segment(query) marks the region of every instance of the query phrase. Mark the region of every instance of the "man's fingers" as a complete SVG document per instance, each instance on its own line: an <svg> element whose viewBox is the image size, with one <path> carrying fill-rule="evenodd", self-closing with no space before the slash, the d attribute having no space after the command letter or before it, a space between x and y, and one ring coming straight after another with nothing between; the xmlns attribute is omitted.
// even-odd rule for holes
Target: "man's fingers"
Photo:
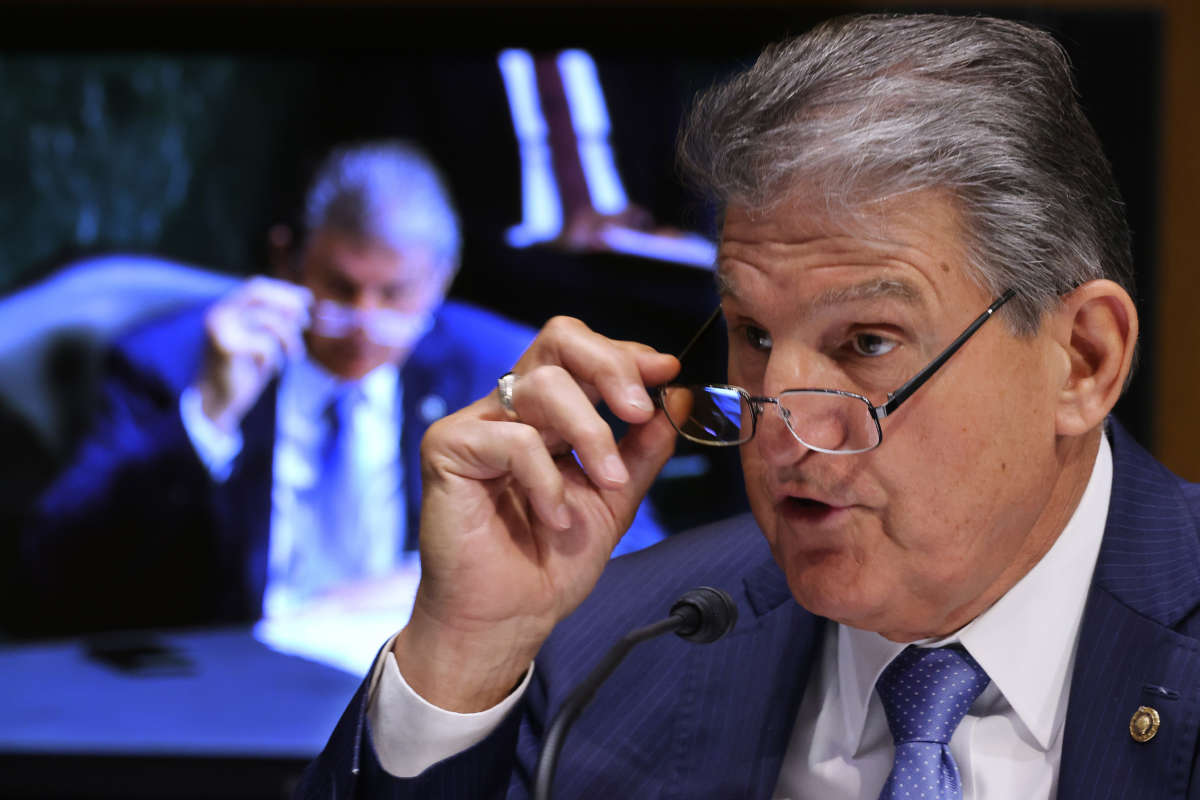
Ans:
<svg viewBox="0 0 1200 800"><path fill-rule="evenodd" d="M304 324L308 323L309 310L313 302L313 295L309 289L289 282L259 276L249 279L230 299L236 303L248 306L268 306L278 310L280 314L293 318Z"/></svg>
<svg viewBox="0 0 1200 800"><path fill-rule="evenodd" d="M209 333L214 346L221 352L228 356L268 354L294 356L302 353L304 347L300 327L297 320L274 306L256 305L234 305L214 310L209 321Z"/></svg>
<svg viewBox="0 0 1200 800"><path fill-rule="evenodd" d="M310 323L309 312L313 296L307 288L286 282L263 277L254 277L217 302L209 312L207 321L210 334L215 340L240 327L266 327L274 332L286 350L293 351L301 330Z"/></svg>
<svg viewBox="0 0 1200 800"><path fill-rule="evenodd" d="M522 422L539 432L545 450L551 454L559 451L559 445L573 448L582 472L577 479L591 482L602 492L614 518L628 522L663 465L673 452L677 434L664 414L659 413L645 423L632 425L619 444L615 441L612 430L592 405L580 385L562 367L540 367L521 379L514 389L514 407Z"/></svg>
<svg viewBox="0 0 1200 800"><path fill-rule="evenodd" d="M678 360L639 343L611 340L594 332L578 320L559 316L549 322L513 370L517 377L507 394L517 418L539 430L549 451L560 453L566 448L573 449L585 473L598 488L611 491L627 484L630 469L618 450L611 429L593 405L601 398L618 418L637 426L654 418L654 402L647 388L667 381L678 372ZM498 392L493 402L495 419L508 419L508 407L501 408Z"/></svg>
<svg viewBox="0 0 1200 800"><path fill-rule="evenodd" d="M678 362L674 357L637 343L611 340L591 330L579 320L565 317L556 317L548 322L535 342L521 359L514 370L520 376L539 366L549 364L561 366L578 380L593 402L600 396L618 418L630 423L640 423L649 420L654 412L653 402L645 388L667 381L678 372Z"/></svg>
<svg viewBox="0 0 1200 800"><path fill-rule="evenodd" d="M659 413L648 423L631 427L619 444L620 454L630 473L630 480L626 489L634 498L634 511L674 451L678 435L663 413Z"/></svg>
<svg viewBox="0 0 1200 800"><path fill-rule="evenodd" d="M269 335L274 339L284 355L292 357L302 354L304 347L300 324L294 317L281 315L275 307L253 307L245 310L243 320L246 326L253 332Z"/></svg>
<svg viewBox="0 0 1200 800"><path fill-rule="evenodd" d="M454 426L435 424L428 432L422 446L430 468L435 475L452 476L474 481L487 481L509 475L523 490L538 517L547 525L558 530L566 529L570 523L570 514L564 502L564 482L560 472L537 430L523 423L474 419L462 421Z"/></svg>
<svg viewBox="0 0 1200 800"><path fill-rule="evenodd" d="M674 450L676 439L675 431L661 412L648 423L632 426L619 443L620 456L629 471L630 478L625 485L612 492L605 492L605 500L615 518L622 521L621 532L627 529L651 485Z"/></svg>
<svg viewBox="0 0 1200 800"><path fill-rule="evenodd" d="M612 539L609 543L609 549L616 546L620 538L632 522L641 503L655 478L674 449L675 433L663 415L659 414L648 423L632 426L619 444L619 456L626 467L630 477L623 485L612 489L600 488L599 498L605 507L607 517L613 521ZM577 468L566 472L566 479L571 483L580 484L589 482L590 476L586 476Z"/></svg>
<svg viewBox="0 0 1200 800"><path fill-rule="evenodd" d="M563 441L574 449L583 468L598 486L610 489L624 485L630 476L620 456L611 430L573 376L561 367L545 366L536 369L521 378L514 387L513 405L521 421L537 429L548 447Z"/></svg>

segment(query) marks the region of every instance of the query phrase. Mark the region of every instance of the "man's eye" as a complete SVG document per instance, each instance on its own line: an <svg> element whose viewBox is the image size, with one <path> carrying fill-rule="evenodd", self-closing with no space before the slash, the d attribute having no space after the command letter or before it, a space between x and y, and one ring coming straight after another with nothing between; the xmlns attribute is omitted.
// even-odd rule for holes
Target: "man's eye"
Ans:
<svg viewBox="0 0 1200 800"><path fill-rule="evenodd" d="M755 350L764 351L769 351L773 343L769 334L763 329L753 326L748 325L743 327L743 332L749 346Z"/></svg>
<svg viewBox="0 0 1200 800"><path fill-rule="evenodd" d="M380 299L385 303L394 304L404 300L408 297L414 295L416 291L416 287L410 283L396 283L383 285L379 290Z"/></svg>
<svg viewBox="0 0 1200 800"><path fill-rule="evenodd" d="M875 334L865 333L859 333L852 338L851 345L856 353L863 356L874 357L885 355L895 348L897 342Z"/></svg>
<svg viewBox="0 0 1200 800"><path fill-rule="evenodd" d="M325 290L328 295L342 302L351 302L355 301L357 294L357 288L354 284L336 277L326 280L325 285Z"/></svg>

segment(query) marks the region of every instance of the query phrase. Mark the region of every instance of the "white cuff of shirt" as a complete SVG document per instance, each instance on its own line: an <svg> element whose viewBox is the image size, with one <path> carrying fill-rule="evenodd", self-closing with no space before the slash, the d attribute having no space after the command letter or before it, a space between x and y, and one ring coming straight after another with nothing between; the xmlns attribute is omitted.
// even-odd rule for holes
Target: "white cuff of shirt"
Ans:
<svg viewBox="0 0 1200 800"><path fill-rule="evenodd" d="M200 392L194 387L190 386L182 392L180 399L180 414L184 428L198 457L215 481L222 482L229 477L234 461L242 449L243 441L240 430L228 433L219 428L204 414Z"/></svg>
<svg viewBox="0 0 1200 800"><path fill-rule="evenodd" d="M448 711L431 704L418 695L405 681L399 670L389 640L375 666L376 684L372 689L368 706L368 721L376 754L380 763L389 774L402 778L415 777L438 762L464 751L481 741L497 728L505 716L521 698L529 685L533 671L532 662L519 686L497 705L482 712L464 714Z"/></svg>

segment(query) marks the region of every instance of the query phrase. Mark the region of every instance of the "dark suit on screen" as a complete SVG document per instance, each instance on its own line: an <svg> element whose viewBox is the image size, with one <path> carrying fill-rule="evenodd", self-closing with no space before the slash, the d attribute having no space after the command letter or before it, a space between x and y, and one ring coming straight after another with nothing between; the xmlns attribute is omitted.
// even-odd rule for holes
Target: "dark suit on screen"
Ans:
<svg viewBox="0 0 1200 800"><path fill-rule="evenodd" d="M625 631L663 617L680 592L704 583L727 589L739 605L739 623L730 636L704 647L669 636L638 646L610 678L572 729L559 765L555 796L567 798L769 798L774 790L809 675L814 668L825 622L797 606L752 517L744 516L673 538L656 547L613 562L585 603L556 629L538 657L534 681L521 703L489 739L407 781L385 775L369 742L363 690L354 698L321 757L310 768L298 797L474 798L531 796L540 733L567 694ZM1087 600L1070 691L1058 793L1060 800L1200 798L1197 752L1200 703L1200 488L1170 474L1113 422L1109 431L1114 455L1113 493L1101 550ZM1142 704L1158 709L1163 723L1155 739L1139 745L1129 734L1130 717Z"/></svg>
<svg viewBox="0 0 1200 800"><path fill-rule="evenodd" d="M34 626L42 630L228 623L255 620L261 615L270 528L277 381L271 382L242 422L243 447L227 480L215 482L197 457L181 421L178 398L198 370L204 350L203 316L208 306L200 306L145 324L120 340L112 351L99 419L69 465L41 497L22 542L24 569L37 602ZM497 377L510 369L533 337L531 329L461 303L447 302L400 370L403 400L400 451L403 462L407 516L405 549L415 549L420 499L419 444L428 426L441 415L461 408L494 388Z"/></svg>

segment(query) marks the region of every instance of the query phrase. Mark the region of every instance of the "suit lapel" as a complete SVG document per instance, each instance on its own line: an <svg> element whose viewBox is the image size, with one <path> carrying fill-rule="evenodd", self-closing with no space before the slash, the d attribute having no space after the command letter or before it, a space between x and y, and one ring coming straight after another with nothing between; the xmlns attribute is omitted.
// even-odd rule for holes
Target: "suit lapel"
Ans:
<svg viewBox="0 0 1200 800"><path fill-rule="evenodd" d="M277 378L270 383L242 422L243 446L228 481L211 486L216 536L220 538L221 570L225 583L220 594L231 607L224 610L236 619L255 619L261 615L268 570L277 394L279 382Z"/></svg>
<svg viewBox="0 0 1200 800"><path fill-rule="evenodd" d="M774 560L768 560L744 578L749 614L742 608L742 621L723 645L695 648L687 674L685 694L691 712L684 715L686 724L677 751L686 754L677 767L676 797L718 797L769 798L774 791L821 636L823 621L796 605Z"/></svg>
<svg viewBox="0 0 1200 800"><path fill-rule="evenodd" d="M1200 648L1196 639L1173 630L1200 604L1200 552L1195 525L1177 479L1152 459L1115 422L1110 429L1114 455L1114 481L1106 530L1082 624L1074 668L1065 730L1058 797L1062 800L1105 798L1185 798L1187 790L1200 721ZM1160 728L1150 741L1136 742L1130 731L1131 718L1142 705L1158 711Z"/></svg>

